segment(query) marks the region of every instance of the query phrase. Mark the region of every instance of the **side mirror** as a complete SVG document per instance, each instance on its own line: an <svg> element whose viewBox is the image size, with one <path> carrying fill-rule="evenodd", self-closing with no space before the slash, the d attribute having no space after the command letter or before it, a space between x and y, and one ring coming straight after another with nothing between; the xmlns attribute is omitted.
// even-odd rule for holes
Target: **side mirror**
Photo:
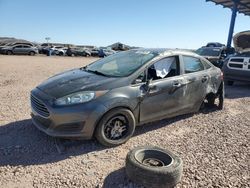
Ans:
<svg viewBox="0 0 250 188"><path fill-rule="evenodd" d="M151 79L147 80L145 84L144 83L143 87L146 92L149 92L150 88L150 85L153 79L152 77Z"/></svg>
<svg viewBox="0 0 250 188"><path fill-rule="evenodd" d="M153 79L154 78L150 78L150 79L146 81L146 85L149 86L151 83Z"/></svg>

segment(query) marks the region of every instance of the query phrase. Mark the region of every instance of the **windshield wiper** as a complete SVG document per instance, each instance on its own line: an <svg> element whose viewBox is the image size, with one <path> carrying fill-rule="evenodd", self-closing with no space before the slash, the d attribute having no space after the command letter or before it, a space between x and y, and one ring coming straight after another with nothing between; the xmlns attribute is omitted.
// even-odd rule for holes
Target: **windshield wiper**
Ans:
<svg viewBox="0 0 250 188"><path fill-rule="evenodd" d="M82 69L88 72L95 73L95 74L104 76L108 77L110 76L96 70L92 70L88 69L84 68L86 69Z"/></svg>

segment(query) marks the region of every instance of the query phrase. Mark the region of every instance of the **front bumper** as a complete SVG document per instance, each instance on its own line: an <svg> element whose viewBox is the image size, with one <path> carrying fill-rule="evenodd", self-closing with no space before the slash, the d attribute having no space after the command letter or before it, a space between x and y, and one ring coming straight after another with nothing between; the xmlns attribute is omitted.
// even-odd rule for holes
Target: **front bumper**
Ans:
<svg viewBox="0 0 250 188"><path fill-rule="evenodd" d="M49 113L48 117L44 117L31 102L31 115L33 124L40 130L51 136L55 137L68 138L87 139L91 139L93 135L96 125L99 120L106 111L106 107L96 100L91 101L83 104L74 105L61 107L57 107L52 104L54 99L44 93L37 88L31 91L31 95L37 99L42 102L47 109Z"/></svg>
<svg viewBox="0 0 250 188"><path fill-rule="evenodd" d="M236 81L250 82L250 71L242 70L237 70L225 68L224 71L224 78L225 80Z"/></svg>

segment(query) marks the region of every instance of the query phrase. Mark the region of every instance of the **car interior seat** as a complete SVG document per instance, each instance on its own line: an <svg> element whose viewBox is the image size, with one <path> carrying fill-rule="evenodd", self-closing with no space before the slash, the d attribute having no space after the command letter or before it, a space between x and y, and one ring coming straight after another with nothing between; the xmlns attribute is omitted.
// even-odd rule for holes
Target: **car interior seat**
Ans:
<svg viewBox="0 0 250 188"><path fill-rule="evenodd" d="M150 68L149 66L148 73L148 79L151 79L156 80L160 78L157 76L155 68L152 66Z"/></svg>

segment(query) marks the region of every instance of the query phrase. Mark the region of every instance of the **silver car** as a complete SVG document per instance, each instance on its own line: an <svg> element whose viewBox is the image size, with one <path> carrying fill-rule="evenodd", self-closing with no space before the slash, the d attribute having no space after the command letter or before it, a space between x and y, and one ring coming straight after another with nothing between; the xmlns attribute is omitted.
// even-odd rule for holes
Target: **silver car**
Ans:
<svg viewBox="0 0 250 188"><path fill-rule="evenodd" d="M10 55L14 54L17 55L33 55L38 54L38 48L30 45L24 44L16 44L18 45L11 46L7 46L1 49L1 53L3 54Z"/></svg>

